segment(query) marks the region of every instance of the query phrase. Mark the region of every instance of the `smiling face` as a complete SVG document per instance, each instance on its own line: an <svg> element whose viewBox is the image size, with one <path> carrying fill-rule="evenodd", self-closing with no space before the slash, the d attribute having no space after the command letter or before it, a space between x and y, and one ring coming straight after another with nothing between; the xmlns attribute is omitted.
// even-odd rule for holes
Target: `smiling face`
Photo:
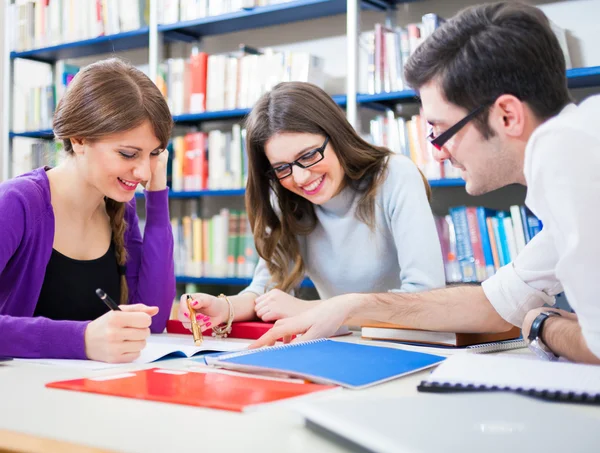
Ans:
<svg viewBox="0 0 600 453"><path fill-rule="evenodd" d="M339 160L329 142L325 149L323 159L314 165L304 169L296 165L292 165L292 174L278 181L283 187L305 198L311 202L319 205L325 203L338 193L342 186L345 174ZM275 168L283 164L292 162L322 146L325 140L323 135L304 133L292 133L284 132L271 137L265 145L265 153L272 167Z"/></svg>
<svg viewBox="0 0 600 453"><path fill-rule="evenodd" d="M79 166L89 184L105 196L119 202L126 202L132 200L137 185L149 180L157 164L157 156L163 151L160 142L155 135L150 122L146 121L139 126L128 131L107 136L91 142L84 140L73 144L74 153L77 157Z"/></svg>
<svg viewBox="0 0 600 453"><path fill-rule="evenodd" d="M449 160L453 166L460 169L462 178L466 181L466 191L472 195L479 195L518 181L519 168L515 156L513 144L506 135L504 130L495 130L495 136L486 139L477 128L474 121L470 121L450 139L445 143L441 150L434 150L434 156L438 161ZM447 101L443 95L442 91L436 82L430 82L419 88L425 118L433 127L433 135L438 136L464 118L470 112ZM499 117L498 125L502 123L502 117ZM495 123L491 122L493 128Z"/></svg>

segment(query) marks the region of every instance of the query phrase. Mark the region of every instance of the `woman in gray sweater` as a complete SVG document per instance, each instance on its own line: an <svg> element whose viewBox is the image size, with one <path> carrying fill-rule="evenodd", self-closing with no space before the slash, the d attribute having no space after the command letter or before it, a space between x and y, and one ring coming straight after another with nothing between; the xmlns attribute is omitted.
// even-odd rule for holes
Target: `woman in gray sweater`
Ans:
<svg viewBox="0 0 600 453"><path fill-rule="evenodd" d="M248 163L249 171L246 198L246 206L260 260L250 285L238 295L229 297L197 293L192 295L195 310L203 320L210 316L210 325L228 324L217 332L226 333L231 322L260 318L269 322L294 315L321 302L300 300L291 294L306 275L313 281L321 300L346 293L391 291L414 292L445 286L441 249L428 199L429 185L411 159L365 142L346 120L344 113L322 89L307 83L289 82L278 85L258 101L246 121ZM179 318L185 323L190 320L184 297L179 310Z"/></svg>

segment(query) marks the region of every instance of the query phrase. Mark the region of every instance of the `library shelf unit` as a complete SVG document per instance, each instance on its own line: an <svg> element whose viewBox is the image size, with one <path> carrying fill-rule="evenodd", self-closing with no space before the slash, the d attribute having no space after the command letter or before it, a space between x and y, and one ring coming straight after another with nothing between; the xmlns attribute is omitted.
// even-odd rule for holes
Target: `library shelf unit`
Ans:
<svg viewBox="0 0 600 453"><path fill-rule="evenodd" d="M176 277L176 283L187 284L210 285L244 286L249 286L253 278L225 277L195 277L180 275ZM300 287L305 288L314 288L313 281L306 279L301 282Z"/></svg>
<svg viewBox="0 0 600 453"><path fill-rule="evenodd" d="M5 64L3 120L4 130L2 154L3 170L0 180L11 178L12 147L13 139L23 138L42 139L53 139L52 129L16 131L12 128L14 63L18 59L26 59L50 64L55 71L57 61L136 49L148 48L149 75L155 81L163 44L174 42L199 42L203 37L301 21L342 14L346 14L347 66L347 93L333 96L336 103L346 109L348 119L352 125L357 126L357 108L361 106L374 108L393 107L397 104L418 104L417 94L411 90L387 93L367 94L358 93L358 39L360 31L360 9L376 10L391 13L398 4L415 2L421 0L295 0L285 3L243 10L227 14L171 24L158 24L158 0L149 0L149 26L126 32L18 52L8 48L10 40L6 38L4 52ZM229 110L177 115L173 117L175 124L190 125L213 121L243 119L251 109ZM569 88L582 88L600 86L600 66L569 69L567 73ZM217 196L244 196L245 189L209 190L170 193L171 199L186 199ZM236 285L247 285L251 279L211 278L201 278L178 276L177 283ZM438 179L429 181L433 188L464 187L463 179ZM9 30L9 15L5 14L5 30ZM314 286L304 281L303 286ZM136 197L144 196L138 193Z"/></svg>
<svg viewBox="0 0 600 453"><path fill-rule="evenodd" d="M84 57L135 49L148 48L149 74L151 79L155 80L157 72L162 45L171 42L196 42L207 36L265 27L342 14L347 14L357 26L360 9L387 11L392 11L397 4L413 2L418 0L294 0L284 3L245 9L236 12L170 24L158 24L158 0L149 0L149 26L135 30L23 51L13 51L10 47L9 35L6 31L4 56L7 69L3 89L8 95L4 97L4 111L3 120L4 126L3 149L2 161L6 163L3 167L2 181L11 177L12 140L19 137L49 139L53 138L51 130L16 131L12 129L14 62L18 59L26 59L50 64L55 70L55 63L60 60ZM177 124L191 124L217 120L242 118L249 112L246 108L226 111L179 115L173 118ZM352 99L351 103L356 106L356 89L335 98L339 105L345 106L348 99ZM358 27L351 27L354 34L350 41L358 41ZM11 15L5 14L5 30L9 30L12 25L8 22ZM353 54L357 56L357 48Z"/></svg>

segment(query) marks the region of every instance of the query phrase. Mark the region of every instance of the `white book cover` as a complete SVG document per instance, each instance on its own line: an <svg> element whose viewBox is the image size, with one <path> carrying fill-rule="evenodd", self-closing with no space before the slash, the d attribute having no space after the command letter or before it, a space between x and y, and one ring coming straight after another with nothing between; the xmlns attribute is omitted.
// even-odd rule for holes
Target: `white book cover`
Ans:
<svg viewBox="0 0 600 453"><path fill-rule="evenodd" d="M507 260L509 262L514 260L518 254L517 250L514 230L512 220L510 217L505 217L501 219L503 221L507 243L510 255Z"/></svg>
<svg viewBox="0 0 600 453"><path fill-rule="evenodd" d="M520 211L520 206L514 205L510 207L510 212L512 220L514 231L516 247L518 254L524 249L526 244L525 239L525 234L523 228L523 224Z"/></svg>

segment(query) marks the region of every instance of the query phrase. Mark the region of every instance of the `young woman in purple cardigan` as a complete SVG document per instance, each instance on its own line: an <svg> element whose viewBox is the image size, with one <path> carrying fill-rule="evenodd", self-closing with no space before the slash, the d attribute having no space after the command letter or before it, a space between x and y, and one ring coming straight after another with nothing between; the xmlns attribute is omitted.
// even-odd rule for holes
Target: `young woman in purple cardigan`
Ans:
<svg viewBox="0 0 600 453"><path fill-rule="evenodd" d="M73 79L55 112L53 127L56 138L63 141L67 157L55 168L40 168L0 184L0 356L31 358L52 358L89 359L110 362L129 362L138 357L150 332L163 332L175 294L172 233L170 225L166 179L167 145L172 129L172 118L166 102L154 83L138 69L117 59L110 59L86 66ZM139 229L134 194L138 183L145 186L146 222L143 238ZM108 309L95 294L98 287L120 304L120 311Z"/></svg>

